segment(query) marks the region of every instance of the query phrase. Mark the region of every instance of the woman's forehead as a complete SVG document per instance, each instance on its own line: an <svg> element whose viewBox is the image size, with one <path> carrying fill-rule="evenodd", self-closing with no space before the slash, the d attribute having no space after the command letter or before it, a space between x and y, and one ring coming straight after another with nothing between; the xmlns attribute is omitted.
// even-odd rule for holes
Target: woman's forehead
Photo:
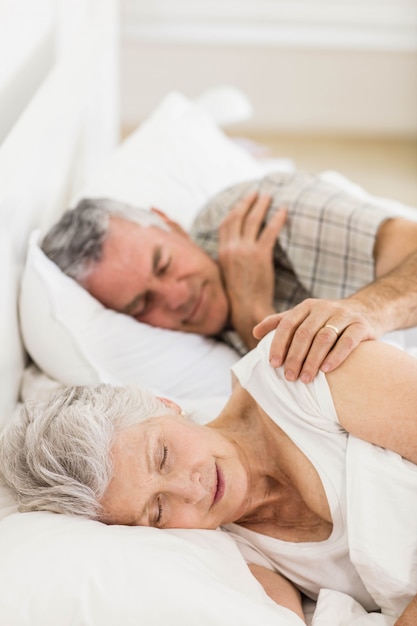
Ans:
<svg viewBox="0 0 417 626"><path fill-rule="evenodd" d="M131 424L120 430L120 438L128 440L137 440L139 441L149 434L155 432L159 432L164 426L169 427L171 426L176 428L180 427L181 421L180 416L175 413L171 413L167 411L167 413L150 417L138 422Z"/></svg>

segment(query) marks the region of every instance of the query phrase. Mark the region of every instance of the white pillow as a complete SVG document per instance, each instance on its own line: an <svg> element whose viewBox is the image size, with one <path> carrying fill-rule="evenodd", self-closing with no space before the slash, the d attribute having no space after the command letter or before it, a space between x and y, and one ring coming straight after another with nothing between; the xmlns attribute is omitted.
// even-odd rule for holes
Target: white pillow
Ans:
<svg viewBox="0 0 417 626"><path fill-rule="evenodd" d="M178 400L189 399L192 405L185 403L185 408L200 413L210 411L204 418L213 418L229 396L231 388L230 366L238 360L238 354L223 343L196 335L161 329L142 324L127 316L107 309L72 279L62 273L56 265L45 256L38 245L39 232L35 231L30 238L26 265L23 273L20 302L22 335L28 351L39 367L51 377L69 385L109 383L114 384L139 384L150 389L155 393Z"/></svg>
<svg viewBox="0 0 417 626"><path fill-rule="evenodd" d="M32 234L22 282L20 304L21 327L26 348L34 361L48 376L65 384L96 384L103 381L118 384L138 383L170 398L192 400L191 406L185 406L208 419L221 408L230 393L230 366L239 358L232 349L213 340L189 334L153 328L139 323L128 317L105 309L85 291L67 277L43 255L38 246L39 234ZM203 110L179 94L173 93L168 96L150 117L116 150L114 155L96 175L82 195L109 196L138 205L160 207L187 228L196 212L207 199L224 187L262 174L262 167L246 152L230 141Z"/></svg>
<svg viewBox="0 0 417 626"><path fill-rule="evenodd" d="M353 598L343 593L328 589L322 589L319 594L312 624L313 626L393 626L397 618L373 612L368 614L366 610Z"/></svg>
<svg viewBox="0 0 417 626"><path fill-rule="evenodd" d="M187 230L190 226L196 214L209 197L229 186L250 179L260 177L265 173L265 168L246 151L228 138L204 109L176 92L168 95L150 116L124 141L110 158L99 170L82 191L81 196L112 197L145 208L157 207L163 210Z"/></svg>
<svg viewBox="0 0 417 626"><path fill-rule="evenodd" d="M302 622L296 615L272 602L250 573L233 541L220 531L164 531L148 528L110 526L78 518L46 513L11 514L0 523L0 623L6 626L133 626L160 626L164 624L183 626L250 626L254 624L290 626L301 626Z"/></svg>

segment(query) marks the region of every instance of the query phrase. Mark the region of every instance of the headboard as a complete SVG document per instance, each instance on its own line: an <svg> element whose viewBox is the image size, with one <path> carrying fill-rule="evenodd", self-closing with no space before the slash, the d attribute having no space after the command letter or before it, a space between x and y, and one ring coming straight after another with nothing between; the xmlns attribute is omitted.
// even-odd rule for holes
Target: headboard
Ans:
<svg viewBox="0 0 417 626"><path fill-rule="evenodd" d="M45 230L68 205L71 199L95 167L116 145L118 138L117 82L117 27L116 4L115 0L103 0L99 3L91 2L90 10L66 31L63 27L63 12L72 8L63 2L60 15L54 14L55 26L55 48L50 47L51 29L44 29L43 61L44 67L51 66L45 77L39 72L39 84L24 110L7 134L0 148L0 290L2 296L0 323L0 420L4 418L16 403L23 368L27 359L20 337L17 313L17 297L19 281L25 257L28 236L35 227ZM16 91L20 82L23 90L27 80L26 64L19 64L11 81ZM5 90L0 96L9 102L10 91ZM48 60L44 57L47 53L52 57Z"/></svg>

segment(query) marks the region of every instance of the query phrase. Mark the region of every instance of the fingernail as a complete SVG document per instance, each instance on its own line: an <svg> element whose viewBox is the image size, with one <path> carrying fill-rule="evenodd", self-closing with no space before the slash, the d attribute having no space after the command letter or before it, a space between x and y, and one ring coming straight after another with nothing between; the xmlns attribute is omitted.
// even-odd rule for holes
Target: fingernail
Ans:
<svg viewBox="0 0 417 626"><path fill-rule="evenodd" d="M330 371L330 366L331 368L330 364L326 363L322 365L320 369L321 369L321 371L325 373L329 371Z"/></svg>
<svg viewBox="0 0 417 626"><path fill-rule="evenodd" d="M276 368L280 367L281 363L281 360L278 358L275 357L270 360L270 365L275 368Z"/></svg>
<svg viewBox="0 0 417 626"><path fill-rule="evenodd" d="M304 373L300 376L300 380L304 383L310 383L311 381L311 379L309 375Z"/></svg>
<svg viewBox="0 0 417 626"><path fill-rule="evenodd" d="M285 378L289 381L291 382L295 380L295 375L293 371L289 370L288 369L285 373Z"/></svg>

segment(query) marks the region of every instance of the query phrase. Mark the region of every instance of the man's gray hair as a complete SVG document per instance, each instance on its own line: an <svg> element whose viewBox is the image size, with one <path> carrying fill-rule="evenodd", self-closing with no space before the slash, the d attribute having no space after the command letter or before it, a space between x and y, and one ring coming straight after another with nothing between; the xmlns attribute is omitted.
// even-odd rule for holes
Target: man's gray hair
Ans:
<svg viewBox="0 0 417 626"><path fill-rule="evenodd" d="M111 216L121 217L129 221L137 223L144 227L155 226L168 231L168 226L162 218L153 212L114 200L106 198L85 198L78 203L75 208L67 210L56 224L46 234L41 244L41 249L64 273L81 283L88 275L94 264L101 260L103 252L103 246L107 237Z"/></svg>
<svg viewBox="0 0 417 626"><path fill-rule="evenodd" d="M46 401L22 404L2 432L0 438L0 472L5 482L16 494L20 511L48 511L82 516L92 519L101 519L101 500L112 477L111 445L120 431L152 417L172 413L172 409L152 394L137 387L114 387L110 385L101 385L97 387L68 387L54 393Z"/></svg>

